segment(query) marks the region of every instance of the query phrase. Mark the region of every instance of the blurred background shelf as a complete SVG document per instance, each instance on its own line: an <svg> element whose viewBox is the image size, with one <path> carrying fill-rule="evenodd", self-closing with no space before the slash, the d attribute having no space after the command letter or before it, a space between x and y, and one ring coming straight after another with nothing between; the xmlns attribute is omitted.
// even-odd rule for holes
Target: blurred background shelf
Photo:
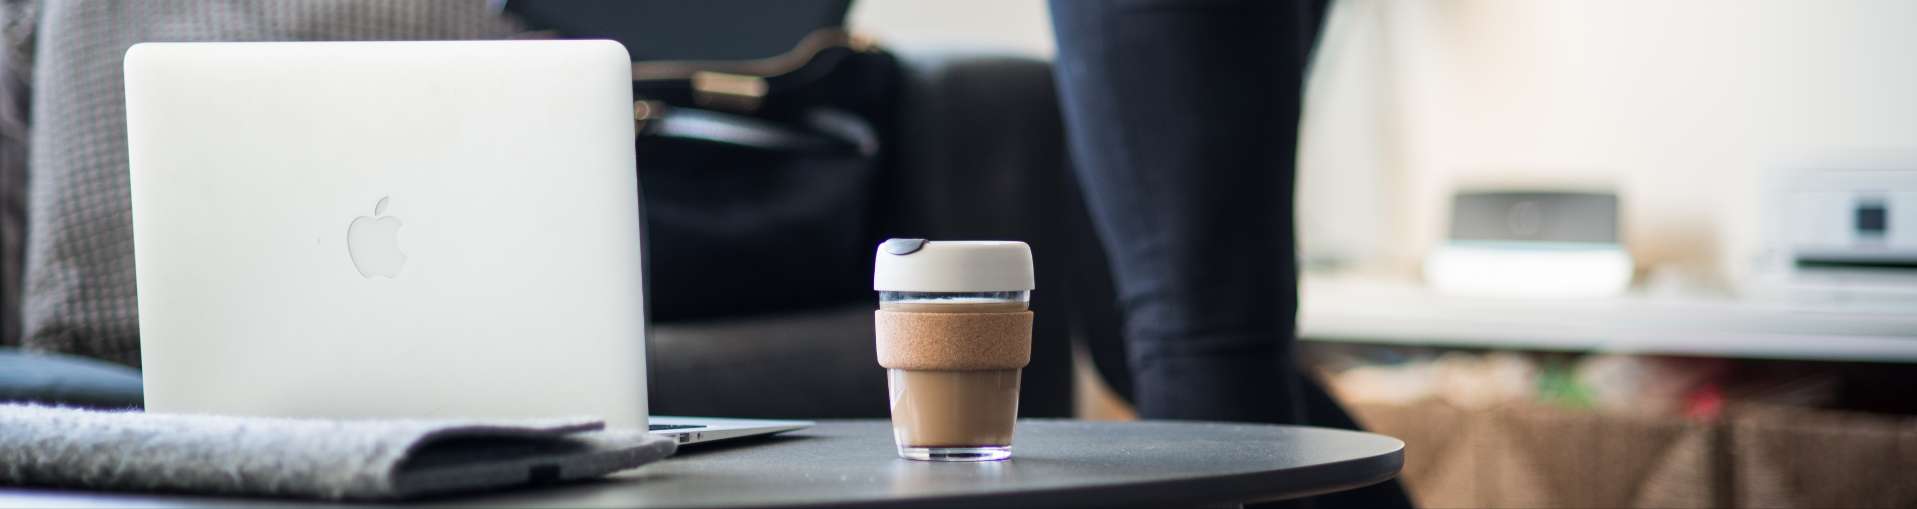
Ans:
<svg viewBox="0 0 1917 509"><path fill-rule="evenodd" d="M1675 355L1740 358L1917 363L1917 302L1797 302L1742 300L1728 297L1656 297L1638 294L1613 298L1562 300L1473 298L1435 294L1414 281L1306 276L1300 291L1300 338L1311 341L1394 344L1502 349Z"/></svg>

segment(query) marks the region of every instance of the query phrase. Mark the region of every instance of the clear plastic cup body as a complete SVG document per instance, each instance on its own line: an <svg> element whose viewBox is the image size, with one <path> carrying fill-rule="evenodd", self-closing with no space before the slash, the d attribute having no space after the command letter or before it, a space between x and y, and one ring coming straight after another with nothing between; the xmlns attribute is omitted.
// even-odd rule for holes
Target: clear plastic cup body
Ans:
<svg viewBox="0 0 1917 509"><path fill-rule="evenodd" d="M1022 369L955 371L887 369L894 435L899 455L907 459L930 461L989 461L1010 458ZM1030 291L980 292L887 292L880 292L880 309L920 313L1010 313L1028 311Z"/></svg>
<svg viewBox="0 0 1917 509"><path fill-rule="evenodd" d="M968 313L985 312L1013 312L1029 310L1029 291L967 292L924 292L880 291L880 309L904 311Z"/></svg>

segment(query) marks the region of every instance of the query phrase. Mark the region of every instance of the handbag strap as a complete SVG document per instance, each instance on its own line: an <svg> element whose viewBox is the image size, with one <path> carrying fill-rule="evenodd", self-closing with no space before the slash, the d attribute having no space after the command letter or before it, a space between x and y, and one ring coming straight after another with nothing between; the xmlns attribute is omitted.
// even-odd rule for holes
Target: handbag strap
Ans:
<svg viewBox="0 0 1917 509"><path fill-rule="evenodd" d="M806 112L805 123L808 130L795 129L773 122L748 116L701 109L669 106L660 101L635 101L634 115L637 136L690 139L764 150L792 152L827 153L854 150L864 157L876 156L879 141L875 129L859 115L837 108L815 107Z"/></svg>
<svg viewBox="0 0 1917 509"><path fill-rule="evenodd" d="M855 113L831 107L813 107L805 112L802 126L796 127L743 114L756 111L766 96L802 87L828 75L852 53L877 50L868 40L852 36L841 27L827 27L812 32L792 50L771 58L737 61L644 61L632 63L633 81L677 85L680 81L691 90L698 105L742 112L730 113L711 109L671 106L656 100L635 101L634 114L637 136L701 140L763 150L816 153L824 153L854 150L866 158L877 154L879 140L872 125Z"/></svg>

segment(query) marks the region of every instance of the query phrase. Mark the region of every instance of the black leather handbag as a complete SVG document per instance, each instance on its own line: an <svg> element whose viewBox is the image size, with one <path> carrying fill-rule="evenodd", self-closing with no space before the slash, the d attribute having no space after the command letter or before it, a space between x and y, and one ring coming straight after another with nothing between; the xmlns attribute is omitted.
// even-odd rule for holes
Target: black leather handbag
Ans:
<svg viewBox="0 0 1917 509"><path fill-rule="evenodd" d="M655 321L674 321L835 305L870 299L871 252L878 241L873 230L875 195L889 145L899 68L892 55L849 38L838 28L817 31L791 53L763 60L695 62L639 62L634 64L636 147L646 234L650 314Z"/></svg>

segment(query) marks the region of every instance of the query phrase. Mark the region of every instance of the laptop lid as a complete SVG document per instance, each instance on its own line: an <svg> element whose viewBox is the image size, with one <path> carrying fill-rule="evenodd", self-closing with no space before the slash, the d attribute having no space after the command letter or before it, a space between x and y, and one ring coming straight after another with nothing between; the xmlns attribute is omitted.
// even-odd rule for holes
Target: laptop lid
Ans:
<svg viewBox="0 0 1917 509"><path fill-rule="evenodd" d="M601 416L612 426L635 427L646 423L639 204L635 179L629 57L612 41L473 41L465 42L164 43L135 45L125 59L133 218L147 410L276 416L459 417Z"/></svg>

